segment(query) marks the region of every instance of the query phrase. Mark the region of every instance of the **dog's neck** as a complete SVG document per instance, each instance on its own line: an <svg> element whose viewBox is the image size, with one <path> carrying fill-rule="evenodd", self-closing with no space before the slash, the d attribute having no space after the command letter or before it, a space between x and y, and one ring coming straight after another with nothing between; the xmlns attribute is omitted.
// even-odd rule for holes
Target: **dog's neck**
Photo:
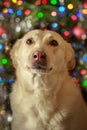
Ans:
<svg viewBox="0 0 87 130"><path fill-rule="evenodd" d="M18 77L20 75L18 74L17 73L21 73L20 72L16 72L16 73L17 75L17 81L16 79L17 84L20 83L20 87L22 86L23 89L23 86L25 90L25 87L27 91L35 91L37 88L37 90L40 89L52 91L53 89L53 91L56 90L56 91L60 89L61 86L64 81L69 75L66 71L62 71L58 73L53 72L55 73L41 74L42 73L37 74L39 73L30 73L26 72L22 73L20 77ZM66 77L64 76L65 74L63 73L66 73ZM18 84L17 86L19 86ZM56 87L58 88L55 88Z"/></svg>

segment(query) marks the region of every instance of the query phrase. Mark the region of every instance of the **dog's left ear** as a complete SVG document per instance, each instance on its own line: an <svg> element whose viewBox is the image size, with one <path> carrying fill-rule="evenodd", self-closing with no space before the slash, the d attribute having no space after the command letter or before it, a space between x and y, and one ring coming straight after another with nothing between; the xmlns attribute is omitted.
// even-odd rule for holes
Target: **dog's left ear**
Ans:
<svg viewBox="0 0 87 130"><path fill-rule="evenodd" d="M69 43L65 41L65 57L67 64L67 69L69 70L73 70L75 67L75 62L76 64L75 59L75 53L70 43Z"/></svg>
<svg viewBox="0 0 87 130"><path fill-rule="evenodd" d="M14 68L15 67L16 68L18 64L18 53L19 47L21 43L21 39L18 39L12 48L10 52L10 56L12 60Z"/></svg>

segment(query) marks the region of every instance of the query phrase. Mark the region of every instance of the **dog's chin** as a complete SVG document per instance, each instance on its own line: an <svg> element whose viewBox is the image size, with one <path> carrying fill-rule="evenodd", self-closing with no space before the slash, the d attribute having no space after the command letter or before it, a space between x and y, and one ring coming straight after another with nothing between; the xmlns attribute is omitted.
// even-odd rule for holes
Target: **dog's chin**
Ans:
<svg viewBox="0 0 87 130"><path fill-rule="evenodd" d="M44 68L36 67L28 67L28 70L32 72L33 73L42 74L46 74L51 72L52 71L52 67L48 68Z"/></svg>

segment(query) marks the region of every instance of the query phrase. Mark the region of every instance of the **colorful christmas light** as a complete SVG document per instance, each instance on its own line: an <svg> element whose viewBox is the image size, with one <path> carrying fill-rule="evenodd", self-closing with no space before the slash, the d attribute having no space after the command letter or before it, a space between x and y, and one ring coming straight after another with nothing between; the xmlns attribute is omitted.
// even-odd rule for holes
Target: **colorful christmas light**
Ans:
<svg viewBox="0 0 87 130"><path fill-rule="evenodd" d="M58 10L61 14L62 13L66 12L66 7L64 5L60 5L58 8Z"/></svg>
<svg viewBox="0 0 87 130"><path fill-rule="evenodd" d="M38 12L37 16L38 14L38 18L40 18L40 19L44 17L44 13L42 12Z"/></svg>
<svg viewBox="0 0 87 130"><path fill-rule="evenodd" d="M28 9L27 8L24 12L25 15L29 15L31 12L32 11Z"/></svg>
<svg viewBox="0 0 87 130"><path fill-rule="evenodd" d="M59 26L57 22L55 22L51 24L51 29L56 30L57 30Z"/></svg>
<svg viewBox="0 0 87 130"><path fill-rule="evenodd" d="M0 51L3 51L4 47L4 46L1 42L0 44Z"/></svg>
<svg viewBox="0 0 87 130"><path fill-rule="evenodd" d="M69 3L67 6L68 9L71 10L75 7L74 6L72 3Z"/></svg>
<svg viewBox="0 0 87 130"><path fill-rule="evenodd" d="M8 63L8 59L6 58L2 58L2 60L1 61L3 65L7 64Z"/></svg>
<svg viewBox="0 0 87 130"><path fill-rule="evenodd" d="M82 69L81 71L80 69L80 74L83 75L87 74L87 73L86 69Z"/></svg>
<svg viewBox="0 0 87 130"><path fill-rule="evenodd" d="M56 0L50 0L50 3L53 5L55 5L59 2Z"/></svg>

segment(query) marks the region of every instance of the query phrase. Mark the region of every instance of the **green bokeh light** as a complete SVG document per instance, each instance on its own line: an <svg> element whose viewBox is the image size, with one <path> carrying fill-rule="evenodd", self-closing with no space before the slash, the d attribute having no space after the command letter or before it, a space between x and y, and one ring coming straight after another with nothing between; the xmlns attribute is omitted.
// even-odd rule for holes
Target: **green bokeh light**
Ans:
<svg viewBox="0 0 87 130"><path fill-rule="evenodd" d="M44 13L42 12L38 12L38 18L43 18L44 17Z"/></svg>
<svg viewBox="0 0 87 130"><path fill-rule="evenodd" d="M52 0L49 2L53 5L56 5L58 3L57 0Z"/></svg>
<svg viewBox="0 0 87 130"><path fill-rule="evenodd" d="M84 80L82 83L83 87L87 87L87 80Z"/></svg>
<svg viewBox="0 0 87 130"><path fill-rule="evenodd" d="M8 63L8 60L5 58L3 58L1 62L2 62L3 66L4 65Z"/></svg>
<svg viewBox="0 0 87 130"><path fill-rule="evenodd" d="M62 28L61 31L63 33L67 30L64 28Z"/></svg>

